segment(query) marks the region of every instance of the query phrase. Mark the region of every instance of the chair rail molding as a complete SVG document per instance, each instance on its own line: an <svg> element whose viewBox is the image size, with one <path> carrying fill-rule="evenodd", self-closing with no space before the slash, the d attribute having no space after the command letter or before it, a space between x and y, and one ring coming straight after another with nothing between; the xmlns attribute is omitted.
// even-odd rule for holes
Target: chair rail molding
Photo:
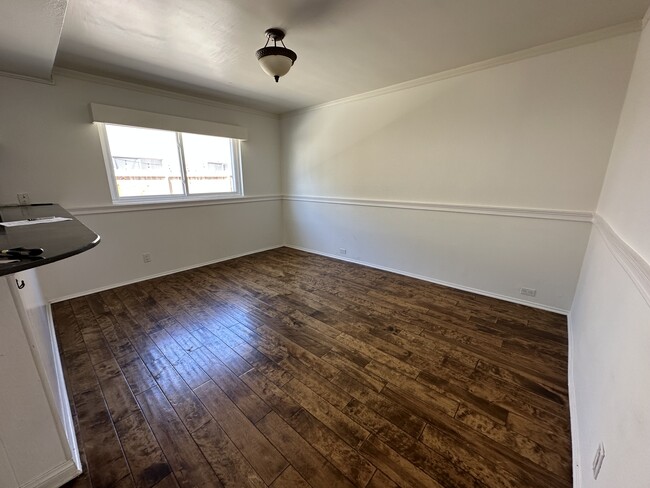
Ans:
<svg viewBox="0 0 650 488"><path fill-rule="evenodd" d="M336 197L289 195L284 195L283 200L288 201L329 204L389 208L411 210L476 214L527 218L581 222L592 222L594 214L590 211L582 210L550 209L544 209L525 207L508 207L484 205L472 205L432 202L399 201L372 199L363 199Z"/></svg>
<svg viewBox="0 0 650 488"><path fill-rule="evenodd" d="M641 294L646 302L650 305L650 264L627 243L611 226L601 214L596 214L594 218L594 226L599 231L611 253L626 272Z"/></svg>

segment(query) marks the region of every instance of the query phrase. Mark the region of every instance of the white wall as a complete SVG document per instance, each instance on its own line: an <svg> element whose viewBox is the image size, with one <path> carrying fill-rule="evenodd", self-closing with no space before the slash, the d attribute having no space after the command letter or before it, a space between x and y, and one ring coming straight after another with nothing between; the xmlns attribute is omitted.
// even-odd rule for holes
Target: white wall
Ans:
<svg viewBox="0 0 650 488"><path fill-rule="evenodd" d="M650 28L646 26L642 35L611 158L598 207L598 228L592 232L569 322L571 350L570 358L574 460L578 477L576 486L644 488L650 484L650 445L650 297L650 160ZM591 472L591 464L598 445L602 440L605 446L606 455L599 478L595 482Z"/></svg>
<svg viewBox="0 0 650 488"><path fill-rule="evenodd" d="M291 196L317 197L284 202L286 244L335 255L341 247L355 260L518 300L520 286L536 288L539 294L529 301L548 308L569 310L589 233L584 214L594 210L608 161L639 34L628 34L374 97L365 97L284 116L281 123L284 192ZM413 202L470 205L475 213L445 213L406 208ZM535 219L497 215L488 207L512 207L526 213L531 209L557 210L569 220L556 220L557 212L540 212ZM357 199L371 200L380 207L360 207Z"/></svg>
<svg viewBox="0 0 650 488"><path fill-rule="evenodd" d="M100 245L87 253L39 269L45 295L50 300L134 280L143 279L148 276L282 244L280 188L279 123L277 116L219 104L175 96L91 77L56 75L54 86L0 77L0 202L13 203L18 192L29 192L32 202L55 202L71 210L80 209L79 218L102 237ZM88 105L91 101L100 103L248 127L249 139L241 145L245 196L276 195L267 201L114 213L97 128L92 124ZM149 265L142 264L142 252L151 252L153 260Z"/></svg>

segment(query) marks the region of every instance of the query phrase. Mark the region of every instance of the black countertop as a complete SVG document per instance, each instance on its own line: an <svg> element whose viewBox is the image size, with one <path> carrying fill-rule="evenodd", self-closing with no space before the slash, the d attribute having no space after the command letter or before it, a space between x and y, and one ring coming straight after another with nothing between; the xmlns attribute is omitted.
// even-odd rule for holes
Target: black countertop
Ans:
<svg viewBox="0 0 650 488"><path fill-rule="evenodd" d="M0 264L0 276L11 274L20 271L40 266L78 254L94 247L99 243L100 237L80 222L59 205L53 204L40 204L24 206L0 206L0 222L16 221L42 217L67 217L73 220L13 227L0 226L0 249L9 249L18 247L31 248L41 248L45 251L37 258L26 259L16 262L4 264Z"/></svg>

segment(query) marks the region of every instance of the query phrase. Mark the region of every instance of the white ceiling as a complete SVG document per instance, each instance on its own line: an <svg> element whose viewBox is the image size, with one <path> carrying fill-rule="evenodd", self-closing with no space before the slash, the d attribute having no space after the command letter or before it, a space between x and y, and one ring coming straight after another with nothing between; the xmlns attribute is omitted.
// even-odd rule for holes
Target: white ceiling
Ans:
<svg viewBox="0 0 650 488"><path fill-rule="evenodd" d="M67 0L0 0L0 71L17 74L30 77L46 79L50 77L65 16Z"/></svg>
<svg viewBox="0 0 650 488"><path fill-rule="evenodd" d="M130 80L143 81L156 86L178 89L279 113L350 96L565 38L642 18L650 0L175 0L69 0L56 60L58 66ZM40 40L44 52L56 45L49 35L42 35L38 17L29 6L40 4L52 11L52 32L58 22L61 4L65 8L65 0L4 0L0 14L9 9L33 21L32 25L15 26L0 34L0 70L20 72L21 41L26 66L35 64L27 54L36 50L24 40L31 37ZM286 45L299 54L295 66L278 84L262 72L253 53L265 43L264 30L269 27L281 27L287 30ZM16 40L18 47L6 57L8 36ZM40 64L41 71L51 68L51 59Z"/></svg>

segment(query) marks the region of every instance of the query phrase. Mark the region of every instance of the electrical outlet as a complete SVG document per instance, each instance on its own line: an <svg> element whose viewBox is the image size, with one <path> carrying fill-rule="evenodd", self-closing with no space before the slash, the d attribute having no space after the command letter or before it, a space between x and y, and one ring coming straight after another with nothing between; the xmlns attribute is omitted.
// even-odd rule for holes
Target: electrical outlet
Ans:
<svg viewBox="0 0 650 488"><path fill-rule="evenodd" d="M525 296L534 297L536 296L536 289L522 287L521 289L520 287L520 294Z"/></svg>
<svg viewBox="0 0 650 488"><path fill-rule="evenodd" d="M30 205L30 198L28 193L18 193L17 196L18 203L21 205Z"/></svg>
<svg viewBox="0 0 650 488"><path fill-rule="evenodd" d="M152 260L151 254L147 252L142 254L142 258L144 263L150 263Z"/></svg>
<svg viewBox="0 0 650 488"><path fill-rule="evenodd" d="M592 467L593 475L594 479L597 479L603 463L605 455L605 450L603 442L600 442L597 449L593 462Z"/></svg>
<svg viewBox="0 0 650 488"><path fill-rule="evenodd" d="M343 248L340 248L339 250L339 254L342 255L346 255L347 253L347 249Z"/></svg>

